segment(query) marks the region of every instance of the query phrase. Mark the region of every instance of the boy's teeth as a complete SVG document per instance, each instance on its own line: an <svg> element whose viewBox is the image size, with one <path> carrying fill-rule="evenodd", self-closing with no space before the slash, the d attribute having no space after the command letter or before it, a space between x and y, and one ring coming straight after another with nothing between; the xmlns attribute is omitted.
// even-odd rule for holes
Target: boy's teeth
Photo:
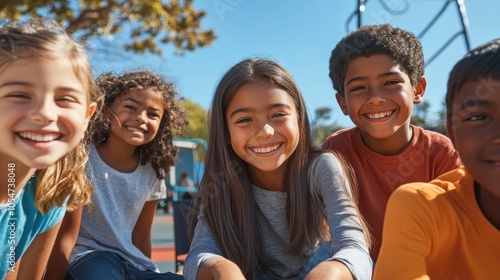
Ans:
<svg viewBox="0 0 500 280"><path fill-rule="evenodd" d="M389 111L387 112L377 113L371 114L367 114L368 117L372 119L375 119L382 118L391 114L391 112Z"/></svg>
<svg viewBox="0 0 500 280"><path fill-rule="evenodd" d="M41 142L47 142L52 141L58 138L59 136L60 135L55 133L51 134L37 134L26 132L21 132L20 135L23 139L24 138L34 141Z"/></svg>
<svg viewBox="0 0 500 280"><path fill-rule="evenodd" d="M279 147L279 144L273 146L262 148L253 148L253 151L257 153L266 153L271 152L275 150Z"/></svg>

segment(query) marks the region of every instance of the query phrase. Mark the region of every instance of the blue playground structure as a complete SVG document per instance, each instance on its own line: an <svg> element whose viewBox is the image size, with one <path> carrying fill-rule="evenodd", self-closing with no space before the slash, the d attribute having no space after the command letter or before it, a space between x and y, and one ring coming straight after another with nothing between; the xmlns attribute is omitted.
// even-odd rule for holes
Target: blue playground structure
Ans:
<svg viewBox="0 0 500 280"><path fill-rule="evenodd" d="M173 200L175 201L181 199L182 195L187 192L196 192L199 184L203 175L204 169L205 151L206 153L207 144L205 140L197 138L174 138L174 146L178 148L177 157L177 161L175 166L171 168L166 180L167 187L171 187L173 191ZM194 187L178 186L178 182L182 172L187 172L190 178L194 183Z"/></svg>
<svg viewBox="0 0 500 280"><path fill-rule="evenodd" d="M175 137L173 141L174 146L177 148L177 160L175 166L171 167L169 172L165 177L165 181L169 195L167 199L159 201L159 208L163 208L167 213L169 210L168 201L174 201L181 200L186 192L192 193L196 192L204 171L204 163L207 146L207 142L205 140L198 138L179 138ZM193 181L194 185L193 187L177 186L182 172L187 172L189 178Z"/></svg>

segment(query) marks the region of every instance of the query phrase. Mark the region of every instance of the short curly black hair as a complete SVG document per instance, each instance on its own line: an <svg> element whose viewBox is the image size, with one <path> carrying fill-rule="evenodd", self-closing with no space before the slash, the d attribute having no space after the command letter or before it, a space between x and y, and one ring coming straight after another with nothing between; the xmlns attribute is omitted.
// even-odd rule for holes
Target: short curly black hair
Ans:
<svg viewBox="0 0 500 280"><path fill-rule="evenodd" d="M392 57L405 68L408 73L409 78L412 85L416 86L424 74L424 57L422 47L420 42L415 35L407 31L392 26L387 23L382 25L371 25L363 26L343 38L332 51L329 63L329 76L332 81L334 89L343 97L345 93L343 84L348 66L356 57L363 56L367 57L376 54L386 54Z"/></svg>
<svg viewBox="0 0 500 280"><path fill-rule="evenodd" d="M155 171L158 178L163 180L165 172L168 172L170 167L175 165L176 154L176 150L173 144L173 138L175 133L182 134L187 124L186 115L179 102L180 98L172 83L168 82L161 76L150 71L144 70L139 71L127 72L117 76L112 73L107 73L100 76L96 79L96 83L104 95L104 99L103 106L109 107L117 97L123 94L128 90L151 88L162 95L163 99L164 111L157 134L153 141L138 147L141 157L140 164L144 165L148 162L150 162ZM101 109L99 114L93 116L90 126L93 130L92 139L92 143L96 145L104 141L108 137L110 129L110 122L104 114L104 110Z"/></svg>

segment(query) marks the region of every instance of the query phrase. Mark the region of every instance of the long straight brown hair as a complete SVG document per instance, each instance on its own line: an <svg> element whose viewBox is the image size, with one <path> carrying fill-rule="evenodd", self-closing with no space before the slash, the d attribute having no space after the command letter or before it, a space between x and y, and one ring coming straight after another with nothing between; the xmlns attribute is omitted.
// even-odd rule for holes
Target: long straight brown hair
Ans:
<svg viewBox="0 0 500 280"><path fill-rule="evenodd" d="M256 207L253 196L250 174L246 164L232 151L225 114L230 102L239 88L246 83L269 82L287 92L295 103L300 133L298 146L286 163L285 183L287 193L286 216L290 239L287 249L289 253L296 255L318 238L328 240L330 236L326 218L321 208L321 202L313 198L312 190L308 186L308 170L309 162L322 152L313 146L310 137L310 127L302 94L288 71L278 63L264 59L245 59L234 66L221 78L212 101L209 122L209 137L204 176L200 184L199 191L194 200L189 223L189 237L193 237L198 214L201 214L210 227L216 242L224 257L236 263L248 279L252 278L260 272L265 258L260 231L256 216Z"/></svg>

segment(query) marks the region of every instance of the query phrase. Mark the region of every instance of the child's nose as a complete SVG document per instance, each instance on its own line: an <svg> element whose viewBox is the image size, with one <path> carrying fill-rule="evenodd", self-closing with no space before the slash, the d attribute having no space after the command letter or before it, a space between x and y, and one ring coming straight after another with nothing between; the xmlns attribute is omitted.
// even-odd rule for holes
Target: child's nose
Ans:
<svg viewBox="0 0 500 280"><path fill-rule="evenodd" d="M367 103L371 105L377 106L382 104L386 102L386 98L382 90L376 89L371 89L369 93L369 97Z"/></svg>
<svg viewBox="0 0 500 280"><path fill-rule="evenodd" d="M273 135L274 134L274 130L272 126L267 123L265 123L257 132L256 137L259 139L264 139L269 137Z"/></svg>
<svg viewBox="0 0 500 280"><path fill-rule="evenodd" d="M57 107L53 101L47 98L46 98L42 100L36 101L34 106L32 107L30 115L33 121L37 123L42 124L49 123L57 119L56 114Z"/></svg>
<svg viewBox="0 0 500 280"><path fill-rule="evenodd" d="M144 112L139 112L139 113L136 117L136 121L140 123L147 123L147 112L142 111Z"/></svg>

